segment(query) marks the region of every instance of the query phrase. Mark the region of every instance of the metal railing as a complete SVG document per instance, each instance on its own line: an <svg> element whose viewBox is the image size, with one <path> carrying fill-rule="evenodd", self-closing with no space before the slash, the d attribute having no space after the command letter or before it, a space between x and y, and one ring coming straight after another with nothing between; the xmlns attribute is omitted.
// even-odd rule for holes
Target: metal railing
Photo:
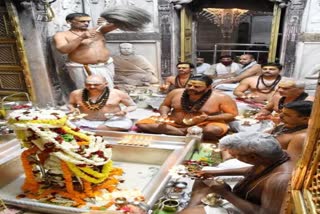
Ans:
<svg viewBox="0 0 320 214"><path fill-rule="evenodd" d="M241 53L241 55L244 54L249 53L255 55L257 61L259 62L260 56L263 52L264 53L268 54L269 50L268 52L269 45L265 44L258 44L252 43L254 44L236 43L217 43L215 44L214 45L214 49L212 50L197 50L197 55L201 55L201 53L213 53L213 64L216 63L217 63L218 53L222 53L227 54L232 56L234 52L235 53ZM243 49L245 48L237 49L228 49L225 47L230 47L239 46L248 47L251 49ZM264 47L267 49L265 50L261 50L257 47ZM219 49L222 48L224 49Z"/></svg>

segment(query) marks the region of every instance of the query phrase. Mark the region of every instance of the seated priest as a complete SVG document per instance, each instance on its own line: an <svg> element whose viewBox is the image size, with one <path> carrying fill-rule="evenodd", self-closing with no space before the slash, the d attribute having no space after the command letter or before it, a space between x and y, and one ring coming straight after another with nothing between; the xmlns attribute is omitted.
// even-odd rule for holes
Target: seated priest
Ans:
<svg viewBox="0 0 320 214"><path fill-rule="evenodd" d="M192 75L194 67L195 68L193 64L188 62L178 62L176 66L178 73L176 76L170 76L166 78L164 84L160 86L159 90L163 93L167 93L173 90L174 89L181 88L185 88L186 85L188 81L193 74Z"/></svg>
<svg viewBox="0 0 320 214"><path fill-rule="evenodd" d="M253 165L249 167L238 169L230 169L206 171L206 176L235 175L242 175L245 177L232 188L227 184L221 181L213 180L196 180L189 205L181 214L195 214L214 213L209 206L202 206L200 201L210 193L215 193L221 196L235 206L241 213L252 214L262 213L266 214L277 213L281 213L281 209L285 208L288 185L294 165L292 163L288 154L282 150L280 145L276 139L270 134L258 132L242 132L235 134L226 136L220 140L219 146L222 150L226 150L236 158L241 161Z"/></svg>
<svg viewBox="0 0 320 214"><path fill-rule="evenodd" d="M232 120L238 113L237 107L235 101L229 96L223 93L212 90L211 86L212 82L211 78L205 75L199 75L191 76L185 87L187 88L176 89L170 92L166 97L160 107L160 116L140 120L136 124L139 129L145 132L162 134L177 135L187 135L187 128L196 125L202 127L204 136L205 139L214 140L221 137L228 131L228 127L227 123Z"/></svg>
<svg viewBox="0 0 320 214"><path fill-rule="evenodd" d="M110 130L115 131L125 131L130 129L132 125L132 121L126 117L126 114L136 109L137 107L133 100L129 96L129 95L117 89L111 89L108 87L108 83L105 78L97 75L92 75L87 77L85 84L85 88L76 90L71 93L69 99L69 104L68 106L71 112L79 111L87 116L75 122L76 125L80 127L85 127L97 130L98 131ZM123 110L120 105L120 104L126 106Z"/></svg>
<svg viewBox="0 0 320 214"><path fill-rule="evenodd" d="M313 102L311 101L297 101L285 104L280 115L280 121L281 123L272 130L271 133L279 142L282 148L282 149L286 150L291 157L291 159L295 161L299 159L303 151L305 139L306 139L308 125L312 110Z"/></svg>
<svg viewBox="0 0 320 214"><path fill-rule="evenodd" d="M280 81L277 87L277 93L268 101L267 105L260 110L260 112L255 115L256 119L260 120L269 119L281 112L282 109L285 104L296 101L304 100L308 100L313 101L314 97L309 95L305 91L305 84L303 81L292 79L287 78Z"/></svg>
<svg viewBox="0 0 320 214"><path fill-rule="evenodd" d="M232 90L237 86L239 82L246 78L253 76L258 75L261 73L261 68L260 64L257 64L255 57L251 54L244 54L239 57L239 62L243 67L240 69L236 70L232 76L228 78L224 79L219 79L220 77L214 81L213 88L215 88L221 90ZM216 78L214 76L214 70L210 69L204 74L211 76L212 78ZM212 68L214 68L213 65Z"/></svg>
<svg viewBox="0 0 320 214"><path fill-rule="evenodd" d="M282 111L279 116L279 125L275 126L272 130L265 131L272 134L279 142L282 148L287 151L291 158L293 162L297 161L301 156L303 150L306 137L308 125L312 110L313 102L311 101L301 100L299 101L291 102L284 105ZM222 154L224 161L233 157L223 150Z"/></svg>
<svg viewBox="0 0 320 214"><path fill-rule="evenodd" d="M280 74L283 65L276 63L267 63L262 66L262 74L258 76L249 77L241 81L239 85L235 89L233 93L237 97L242 99L249 100L255 102L263 103L270 99L274 95L276 87L282 78Z"/></svg>

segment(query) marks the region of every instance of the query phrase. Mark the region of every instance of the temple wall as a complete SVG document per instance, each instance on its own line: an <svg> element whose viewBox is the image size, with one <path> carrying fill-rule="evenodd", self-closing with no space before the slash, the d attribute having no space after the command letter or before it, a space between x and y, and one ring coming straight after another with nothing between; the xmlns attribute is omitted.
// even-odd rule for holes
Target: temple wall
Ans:
<svg viewBox="0 0 320 214"><path fill-rule="evenodd" d="M119 44L123 42L133 43L136 54L145 56L153 65L156 69L158 77L171 75L172 70L172 36L172 16L170 4L165 0L65 0L62 1L56 1L50 5L55 14L54 20L47 22L42 20L43 8L39 7L33 2L24 2L25 6L19 13L19 19L23 22L21 25L22 30L26 32L27 37L32 39L24 41L27 47L35 46L34 50L30 48L28 52L32 75L36 77L40 73L36 70L41 70L42 74L46 76L46 81L38 82L34 79L38 102L45 104L47 103L64 104L68 100L68 95L74 88L71 87L69 76L63 70L63 65L67 57L57 52L52 43L52 37L56 32L69 30L69 27L65 20L67 14L77 12L83 12L89 14L93 19L91 24L95 25L96 21L104 9L114 6L125 5L133 5L147 10L152 16L152 21L142 32L125 32L118 30L106 34L107 46L110 51L112 56L119 55ZM28 24L23 24L27 22L33 23L32 27ZM44 92L51 96L46 96ZM28 7L29 13L26 12Z"/></svg>
<svg viewBox="0 0 320 214"><path fill-rule="evenodd" d="M56 32L68 30L69 28L65 21L65 16L70 13L77 12L83 12L87 13L93 17L93 23L95 23L101 12L106 8L116 5L134 5L145 9L152 14L152 22L141 32L123 32L119 30L113 32L106 35L107 45L110 50L112 55L118 55L119 50L118 45L123 42L129 42L134 44L136 54L145 56L154 66L158 72L158 77L163 77L176 73L175 65L179 58L180 44L180 35L179 10L174 10L171 4L166 0L66 0L53 2L51 6L55 13L55 18L50 22L41 21L42 8L37 8L34 2L24 2L23 10L19 10L19 17L25 40L26 47L36 93L37 101L41 104L51 103L60 104L65 102L69 93L72 89L69 84L68 75L63 72L61 68L67 57L56 52L51 41L52 37ZM311 79L317 76L317 70L320 66L317 62L319 58L320 40L320 0L292 0L285 15L284 36L282 43L282 48L281 61L285 66L285 75L304 79L311 83L316 82ZM41 75L44 81L38 81L37 78Z"/></svg>
<svg viewBox="0 0 320 214"><path fill-rule="evenodd" d="M55 103L55 93L53 89L54 80L48 71L48 65L49 63L47 55L47 41L46 43L47 28L42 24L35 21L36 13L34 5L31 3L24 3L18 11L19 17L20 26L24 41L24 44L30 69L31 77L33 83L35 95L36 100L35 101L39 106L54 105Z"/></svg>
<svg viewBox="0 0 320 214"><path fill-rule="evenodd" d="M315 89L318 76L319 76L320 66L320 61L319 63L320 55L320 8L320 0L308 0L303 15L301 27L301 30L298 37L298 41L296 45L297 49L296 54L296 59L294 72L292 76L299 79L304 79L308 83L307 85L309 90Z"/></svg>

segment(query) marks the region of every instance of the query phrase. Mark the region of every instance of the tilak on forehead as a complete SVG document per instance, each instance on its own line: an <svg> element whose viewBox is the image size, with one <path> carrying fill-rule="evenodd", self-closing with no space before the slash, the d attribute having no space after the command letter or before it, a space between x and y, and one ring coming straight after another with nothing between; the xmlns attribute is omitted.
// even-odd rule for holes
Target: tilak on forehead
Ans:
<svg viewBox="0 0 320 214"><path fill-rule="evenodd" d="M75 19L78 21L91 21L91 17L85 16L81 17L76 17Z"/></svg>
<svg viewBox="0 0 320 214"><path fill-rule="evenodd" d="M207 86L205 81L195 80L189 80L187 84L189 85L198 86L205 86L206 87Z"/></svg>

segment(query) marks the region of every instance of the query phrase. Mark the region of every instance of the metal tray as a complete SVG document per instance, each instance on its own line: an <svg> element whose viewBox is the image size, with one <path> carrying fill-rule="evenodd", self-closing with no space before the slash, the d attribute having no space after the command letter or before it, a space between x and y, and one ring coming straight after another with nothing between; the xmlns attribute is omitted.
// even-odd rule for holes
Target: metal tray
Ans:
<svg viewBox="0 0 320 214"><path fill-rule="evenodd" d="M113 146L113 155L112 159L116 165L124 168L125 173L124 180L128 180L127 184L129 188L137 188L142 192L146 199L147 204L151 206L153 205L161 194L166 184L170 179L169 170L174 166L180 164L183 160L191 158L197 140L193 138L168 136L150 135L146 135L148 137L152 136L154 137L149 147L145 147L129 146L117 144L117 142L125 136L132 133L112 132L106 132L105 137ZM67 207L43 203L27 198L16 199L16 196L22 193L20 189L24 180L24 175L20 175L14 181L4 186L0 190L0 196L6 204L8 204L35 211L46 213L68 214L69 213L82 213L89 212L89 210L85 209ZM4 167L0 172L3 176L7 171L13 169ZM103 211L103 213L120 213L115 211L109 210L111 211ZM146 136L143 134L132 134L135 135ZM126 186L126 181L124 183Z"/></svg>

